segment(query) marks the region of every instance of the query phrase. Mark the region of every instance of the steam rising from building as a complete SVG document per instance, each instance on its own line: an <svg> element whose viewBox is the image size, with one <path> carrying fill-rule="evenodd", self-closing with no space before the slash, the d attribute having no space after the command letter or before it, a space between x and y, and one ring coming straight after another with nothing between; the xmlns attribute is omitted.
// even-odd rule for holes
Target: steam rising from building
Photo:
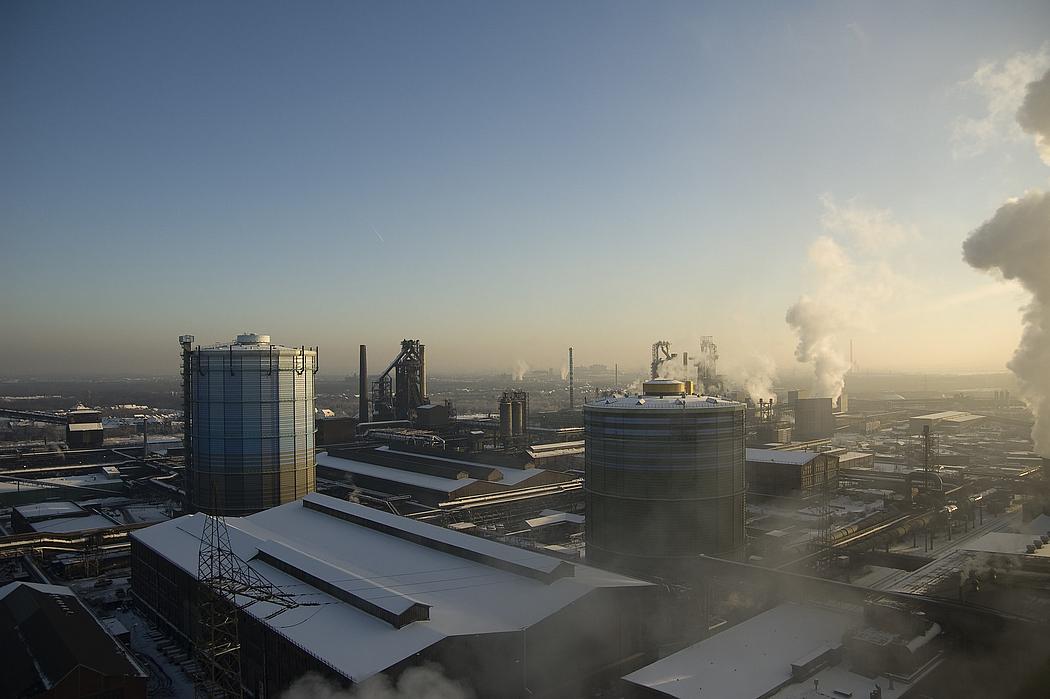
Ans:
<svg viewBox="0 0 1050 699"><path fill-rule="evenodd" d="M756 404L758 400L769 401L775 399L774 382L776 375L776 364L769 356L756 354L751 357L749 362L740 370L741 382L745 391L750 398Z"/></svg>
<svg viewBox="0 0 1050 699"><path fill-rule="evenodd" d="M889 259L899 245L915 235L911 229L897 222L888 210L862 206L852 201L840 205L829 195L821 198L825 209L821 221L826 234L815 239L808 252L815 289L799 298L787 311L785 319L797 335L796 359L812 366L814 374L812 390L814 397L838 399L842 392L846 375L851 365L844 351L846 332L870 325L872 310L890 300L905 282Z"/></svg>
<svg viewBox="0 0 1050 699"><path fill-rule="evenodd" d="M512 375L513 381L523 381L526 373L529 371L530 367L524 360L518 359L513 368Z"/></svg>
<svg viewBox="0 0 1050 699"><path fill-rule="evenodd" d="M1018 377L1023 397L1036 417L1032 435L1038 452L1043 455L1050 455L1050 193L1030 192L1019 199L1009 201L999 208L992 218L973 231L963 246L965 260L976 269L996 271L1006 279L1017 280L1033 296L1023 315L1024 330L1020 344L1008 366Z"/></svg>
<svg viewBox="0 0 1050 699"><path fill-rule="evenodd" d="M1050 165L1050 71L1046 71L1042 78L1029 84L1024 101L1017 113L1017 120L1023 130L1035 137L1036 146L1044 162Z"/></svg>
<svg viewBox="0 0 1050 699"><path fill-rule="evenodd" d="M1032 435L1037 453L1050 457L1050 192L1031 191L1017 199L1011 199L1001 206L991 218L970 234L963 246L964 260L977 269L995 271L1004 278L1017 281L1033 296L1023 315L1024 329L1020 343L1007 367L1019 378L1022 395L1035 417ZM1034 134L1044 160L1049 162L1047 149L1050 136L1050 70L1042 78L1028 84L1025 98L1016 118L1026 132Z"/></svg>
<svg viewBox="0 0 1050 699"><path fill-rule="evenodd" d="M394 684L386 675L376 675L349 689L345 690L333 682L315 673L308 673L291 684L287 690L281 695L281 699L473 699L475 695L469 688L445 676L440 666L435 663L426 663L420 666L407 668Z"/></svg>

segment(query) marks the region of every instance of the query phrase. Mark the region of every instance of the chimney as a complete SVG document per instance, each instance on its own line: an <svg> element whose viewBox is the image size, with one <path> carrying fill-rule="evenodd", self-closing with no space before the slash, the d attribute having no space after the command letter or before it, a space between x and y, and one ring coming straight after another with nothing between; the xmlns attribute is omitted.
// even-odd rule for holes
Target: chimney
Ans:
<svg viewBox="0 0 1050 699"><path fill-rule="evenodd" d="M360 344L360 351L359 382L359 424L370 421L368 393L368 383L367 356L366 345Z"/></svg>

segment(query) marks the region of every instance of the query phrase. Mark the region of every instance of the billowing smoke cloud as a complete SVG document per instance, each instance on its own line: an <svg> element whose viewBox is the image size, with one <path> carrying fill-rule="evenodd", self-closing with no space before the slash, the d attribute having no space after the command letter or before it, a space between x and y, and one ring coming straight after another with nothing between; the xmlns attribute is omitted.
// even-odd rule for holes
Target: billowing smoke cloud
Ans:
<svg viewBox="0 0 1050 699"><path fill-rule="evenodd" d="M561 381L567 381L569 373L567 364L563 364L561 368Z"/></svg>
<svg viewBox="0 0 1050 699"><path fill-rule="evenodd" d="M960 92L977 96L984 103L984 115L959 119L954 124L951 138L953 154L956 158L964 158L978 155L999 144L1020 141L1024 136L1015 117L1025 97L1027 86L1050 68L1050 44L1045 44L1035 51L1020 52L1001 62L990 62L982 64L971 77L959 85Z"/></svg>
<svg viewBox="0 0 1050 699"><path fill-rule="evenodd" d="M776 399L773 388L776 375L776 364L770 356L754 354L740 371L740 380L746 393L752 401L757 404L758 400L769 401Z"/></svg>
<svg viewBox="0 0 1050 699"><path fill-rule="evenodd" d="M837 309L831 304L804 296L787 310L786 320L799 337L795 355L799 362L812 364L814 372L814 383L812 387L815 396L837 398L841 395L849 363L839 348L840 340L839 335L845 326Z"/></svg>
<svg viewBox="0 0 1050 699"><path fill-rule="evenodd" d="M1050 457L1050 193L1030 192L1019 199L1012 200L1000 207L993 217L970 234L963 247L964 260L976 269L997 271L1005 279L1017 280L1033 296L1023 315L1024 329L1021 342L1008 366L1018 377L1024 398L1036 419L1032 434L1038 454Z"/></svg>
<svg viewBox="0 0 1050 699"><path fill-rule="evenodd" d="M1024 101L1017 113L1017 120L1023 131L1034 136L1037 148L1044 162L1050 165L1050 69L1042 78L1029 84Z"/></svg>
<svg viewBox="0 0 1050 699"><path fill-rule="evenodd" d="M870 326L872 309L889 301L905 283L890 260L897 246L916 235L912 229L897 222L888 210L863 206L854 201L841 205L828 195L821 199L825 209L821 221L826 233L812 243L808 255L816 290L803 296L787 310L785 319L798 338L795 355L798 361L812 366L814 373L812 389L815 396L837 399L841 394L850 364L843 347L848 343L847 331Z"/></svg>
<svg viewBox="0 0 1050 699"><path fill-rule="evenodd" d="M282 695L282 699L474 699L474 693L467 687L446 677L440 666L434 663L428 663L411 668L402 673L395 686L385 674L374 676L348 690L343 689L334 683L315 673L308 673L294 682Z"/></svg>
<svg viewBox="0 0 1050 699"><path fill-rule="evenodd" d="M515 364L512 371L513 379L515 381L522 381L526 373L529 371L530 367L525 361L518 359Z"/></svg>

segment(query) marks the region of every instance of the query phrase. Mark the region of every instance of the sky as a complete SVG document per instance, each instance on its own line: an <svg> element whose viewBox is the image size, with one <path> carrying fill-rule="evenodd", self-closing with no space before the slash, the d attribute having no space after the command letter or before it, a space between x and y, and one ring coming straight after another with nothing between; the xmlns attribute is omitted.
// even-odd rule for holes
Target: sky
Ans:
<svg viewBox="0 0 1050 699"><path fill-rule="evenodd" d="M577 361L642 368L656 339L693 353L700 335L714 335L727 370L769 360L783 376L798 371L795 335L784 315L801 297L832 299L848 320L833 339L842 352L852 338L858 368L871 371L994 371L1003 369L1018 341L1024 293L963 263L961 242L1007 199L1050 182L1050 171L1013 118L1025 85L1050 67L1050 3L943 2L707 3L38 2L0 4L0 342L5 376L177 373L179 334L217 342L247 330L270 334L277 343L320 345L322 373L352 373L362 342L377 365L406 337L424 340L432 372L506 371L520 361L537 368L560 367L571 344ZM823 239L836 240L848 263L829 275Z"/></svg>

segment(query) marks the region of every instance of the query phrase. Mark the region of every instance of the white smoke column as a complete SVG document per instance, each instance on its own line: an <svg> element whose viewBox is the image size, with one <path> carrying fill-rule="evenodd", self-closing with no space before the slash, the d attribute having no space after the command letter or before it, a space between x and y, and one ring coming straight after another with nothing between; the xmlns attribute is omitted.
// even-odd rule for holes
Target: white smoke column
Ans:
<svg viewBox="0 0 1050 699"><path fill-rule="evenodd" d="M1050 165L1050 69L1040 79L1028 84L1025 98L1017 113L1017 120L1024 132L1031 134L1035 137L1036 146L1044 162Z"/></svg>
<svg viewBox="0 0 1050 699"><path fill-rule="evenodd" d="M916 235L912 229L896 222L889 211L860 205L852 200L841 206L828 194L821 199L825 210L820 221L827 234L817 238L810 247L808 255L816 288L814 293L804 295L788 309L785 319L799 338L795 353L798 361L812 365L814 371L813 390L815 397L828 397L837 400L841 394L850 364L842 349L846 341L845 331L870 326L873 310L887 303L905 283L890 260L896 248Z"/></svg>
<svg viewBox="0 0 1050 699"><path fill-rule="evenodd" d="M804 296L787 310L786 320L799 337L795 354L799 362L812 364L814 372L813 391L816 397L829 397L837 401L844 387L844 378L849 368L849 361L838 348L839 333L844 326L836 308Z"/></svg>
<svg viewBox="0 0 1050 699"><path fill-rule="evenodd" d="M743 368L741 381L745 391L753 402L757 404L758 400L771 401L775 399L773 386L776 375L776 365L771 357L764 355L755 354L751 356L749 363Z"/></svg>
<svg viewBox="0 0 1050 699"><path fill-rule="evenodd" d="M530 367L525 361L518 359L512 371L514 381L523 381L525 374L529 371Z"/></svg>
<svg viewBox="0 0 1050 699"><path fill-rule="evenodd" d="M561 368L561 381L567 381L569 372L568 373L568 368L567 364L563 364Z"/></svg>
<svg viewBox="0 0 1050 699"><path fill-rule="evenodd" d="M434 663L426 663L420 666L409 668L402 673L395 686L386 675L376 675L349 689L345 690L316 673L308 673L297 680L281 695L281 699L474 699L475 695L469 688L446 677L440 666Z"/></svg>
<svg viewBox="0 0 1050 699"><path fill-rule="evenodd" d="M1003 278L1017 281L1033 296L1023 315L1024 328L1021 341L1007 367L1019 378L1022 395L1035 417L1032 436L1038 454L1050 457L1050 193L1030 192L1019 199L1009 201L998 209L991 219L972 232L963 245L964 260L976 269L997 271Z"/></svg>

